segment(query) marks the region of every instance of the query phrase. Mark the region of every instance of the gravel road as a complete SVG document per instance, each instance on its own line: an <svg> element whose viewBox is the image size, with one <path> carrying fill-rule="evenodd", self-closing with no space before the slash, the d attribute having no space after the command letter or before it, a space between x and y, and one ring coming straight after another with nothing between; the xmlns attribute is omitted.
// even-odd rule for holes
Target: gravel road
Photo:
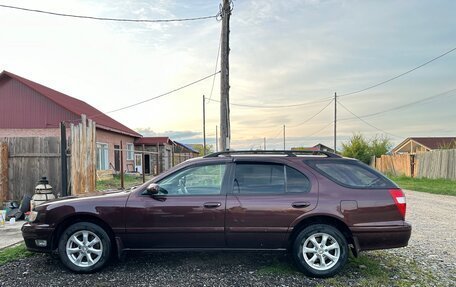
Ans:
<svg viewBox="0 0 456 287"><path fill-rule="evenodd" d="M410 191L406 191L407 201L407 218L413 225L412 237L408 247L397 249L368 252L364 252L360 259L352 259L345 269L333 279L310 279L295 270L288 255L280 253L220 252L209 252L135 253L128 255L124 262L115 261L98 273L85 275L74 274L66 270L58 259L44 254L14 261L0 267L0 286L153 286L367 286L456 286L456 249L453 242L456 238L456 197L436 195Z"/></svg>
<svg viewBox="0 0 456 287"><path fill-rule="evenodd" d="M437 195L421 192L405 190L407 205L407 210L406 219L412 224L413 232L408 246L404 248L388 250L388 252L401 257L405 260L413 259L422 269L428 271L440 280L441 285L456 286L456 246L453 241L456 240L456 196Z"/></svg>

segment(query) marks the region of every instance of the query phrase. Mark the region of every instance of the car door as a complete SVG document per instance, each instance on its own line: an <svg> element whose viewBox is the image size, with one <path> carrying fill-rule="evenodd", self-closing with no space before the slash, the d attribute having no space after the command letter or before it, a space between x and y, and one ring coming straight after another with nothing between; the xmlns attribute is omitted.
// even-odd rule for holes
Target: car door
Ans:
<svg viewBox="0 0 456 287"><path fill-rule="evenodd" d="M226 227L226 234L227 246L231 248L261 248L274 249L286 247L287 234L291 224L298 218L315 207L318 199L318 187L312 174L306 175L294 168L280 163L245 161L237 160L234 173L233 188L227 196Z"/></svg>
<svg viewBox="0 0 456 287"><path fill-rule="evenodd" d="M137 193L128 200L126 212L126 238L125 242L126 248L138 249L161 248L213 248L225 246L224 233L226 191L225 187L227 164L200 164L180 169L157 182L160 187L159 195L144 195Z"/></svg>

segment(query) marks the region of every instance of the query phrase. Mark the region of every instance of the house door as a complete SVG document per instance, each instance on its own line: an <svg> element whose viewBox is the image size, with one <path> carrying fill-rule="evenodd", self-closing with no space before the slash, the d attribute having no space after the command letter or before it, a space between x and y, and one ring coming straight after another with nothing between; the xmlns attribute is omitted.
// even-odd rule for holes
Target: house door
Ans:
<svg viewBox="0 0 456 287"><path fill-rule="evenodd" d="M119 172L120 170L120 146L118 145L114 145L114 157L115 171Z"/></svg>
<svg viewBox="0 0 456 287"><path fill-rule="evenodd" d="M142 170L142 154L135 154L135 168L136 172L140 173L141 175L143 171Z"/></svg>
<svg viewBox="0 0 456 287"><path fill-rule="evenodd" d="M144 170L145 168L144 172L145 174L149 174L151 173L150 166L150 155L148 154L147 153L144 157Z"/></svg>

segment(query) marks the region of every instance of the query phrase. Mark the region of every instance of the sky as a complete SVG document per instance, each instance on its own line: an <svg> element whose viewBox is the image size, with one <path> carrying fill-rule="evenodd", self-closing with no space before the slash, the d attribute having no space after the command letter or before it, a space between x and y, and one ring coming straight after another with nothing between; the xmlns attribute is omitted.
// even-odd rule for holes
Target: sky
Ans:
<svg viewBox="0 0 456 287"><path fill-rule="evenodd" d="M235 0L230 23L230 87L231 149L262 149L265 137L267 149L283 149L283 125L285 125L285 148L323 144L333 147L334 93L341 95L337 109L337 148L355 133L361 133L367 137L386 136L395 144L410 136L456 136L456 90L456 60L456 51L397 79L360 93L342 96L382 82L418 66L456 47L456 1L341 1L296 0L284 1L265 0L257 1ZM215 144L216 127L219 123L220 74L171 94L122 111L109 112L165 93L215 73L220 36L221 23L214 18L196 21L164 23L127 23L68 18L14 10L0 7L0 70L6 70L84 101L145 136L164 135L185 143L202 143L202 96L212 99L206 103L206 131L208 144ZM166 1L40 0L0 0L0 4L71 14L99 17L141 19L172 19L217 15L220 1ZM292 107L276 107L303 104Z"/></svg>

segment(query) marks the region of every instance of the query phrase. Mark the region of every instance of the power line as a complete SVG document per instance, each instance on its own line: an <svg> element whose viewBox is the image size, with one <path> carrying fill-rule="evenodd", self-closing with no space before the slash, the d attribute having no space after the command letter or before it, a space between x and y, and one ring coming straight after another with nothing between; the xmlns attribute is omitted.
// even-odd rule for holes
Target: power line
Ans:
<svg viewBox="0 0 456 287"><path fill-rule="evenodd" d="M331 121L322 128L320 128L314 132L307 136L307 137L311 137L321 132L333 124L333 122Z"/></svg>
<svg viewBox="0 0 456 287"><path fill-rule="evenodd" d="M376 116L385 113L402 109L410 107L410 106L418 104L423 102L432 100L443 96L447 96L449 94L453 92L456 92L456 88L428 97L415 101L404 104L385 110L373 113L360 116L360 118L364 118ZM352 119L354 118L343 118L345 119L341 119L338 121L343 121ZM454 96L455 94L451 95L448 96ZM338 103L342 103L339 100Z"/></svg>
<svg viewBox="0 0 456 287"><path fill-rule="evenodd" d="M355 91L349 93L341 94L343 95L338 95L338 97L343 97L363 92L370 89L374 88L387 83L401 77L414 71L448 54L456 50L456 47L424 63L416 67L398 75L386 80L368 87Z"/></svg>
<svg viewBox="0 0 456 287"><path fill-rule="evenodd" d="M147 102L160 98L178 91L183 89L200 82L205 80L215 75L216 74L220 73L220 71L217 72L209 75L203 78L197 80L185 85L167 92L151 98L142 101L126 106L107 112L105 113L112 113L130 108ZM93 115L90 117L96 117L103 114L99 114L97 115Z"/></svg>
<svg viewBox="0 0 456 287"><path fill-rule="evenodd" d="M217 53L216 61L215 66L214 73L217 71L218 67L219 58L220 56L221 45L222 39L220 35L219 42ZM214 74L210 95L210 96L207 102L209 104L212 98L214 86L216 77L215 74Z"/></svg>
<svg viewBox="0 0 456 287"><path fill-rule="evenodd" d="M254 105L246 104L232 103L231 101L230 105L242 107L251 108L262 108L269 109L284 108L288 108L302 106L325 102L330 99L334 99L332 97L328 97L319 100L293 104L287 105ZM219 101L214 99L211 101L219 102L221 101Z"/></svg>
<svg viewBox="0 0 456 287"><path fill-rule="evenodd" d="M291 126L290 128L294 128L299 126L305 123L306 123L311 120L317 116L327 108L333 101L333 99L331 99L326 105L315 114L304 121L296 125Z"/></svg>
<svg viewBox="0 0 456 287"><path fill-rule="evenodd" d="M114 18L98 17L81 15L67 14L54 12L35 9L6 5L0 4L0 7L19 10L23 11L32 12L51 15L56 16L76 18L83 19L98 20L105 21L128 22L156 23L177 22L192 21L216 18L220 15L218 14L210 16L194 17L187 18L167 19L134 19Z"/></svg>
<svg viewBox="0 0 456 287"><path fill-rule="evenodd" d="M371 127L386 134L390 135L394 137L401 138L401 137L390 133L375 126L371 124L355 114L340 102L337 103L340 105L347 111L358 119L360 120Z"/></svg>

